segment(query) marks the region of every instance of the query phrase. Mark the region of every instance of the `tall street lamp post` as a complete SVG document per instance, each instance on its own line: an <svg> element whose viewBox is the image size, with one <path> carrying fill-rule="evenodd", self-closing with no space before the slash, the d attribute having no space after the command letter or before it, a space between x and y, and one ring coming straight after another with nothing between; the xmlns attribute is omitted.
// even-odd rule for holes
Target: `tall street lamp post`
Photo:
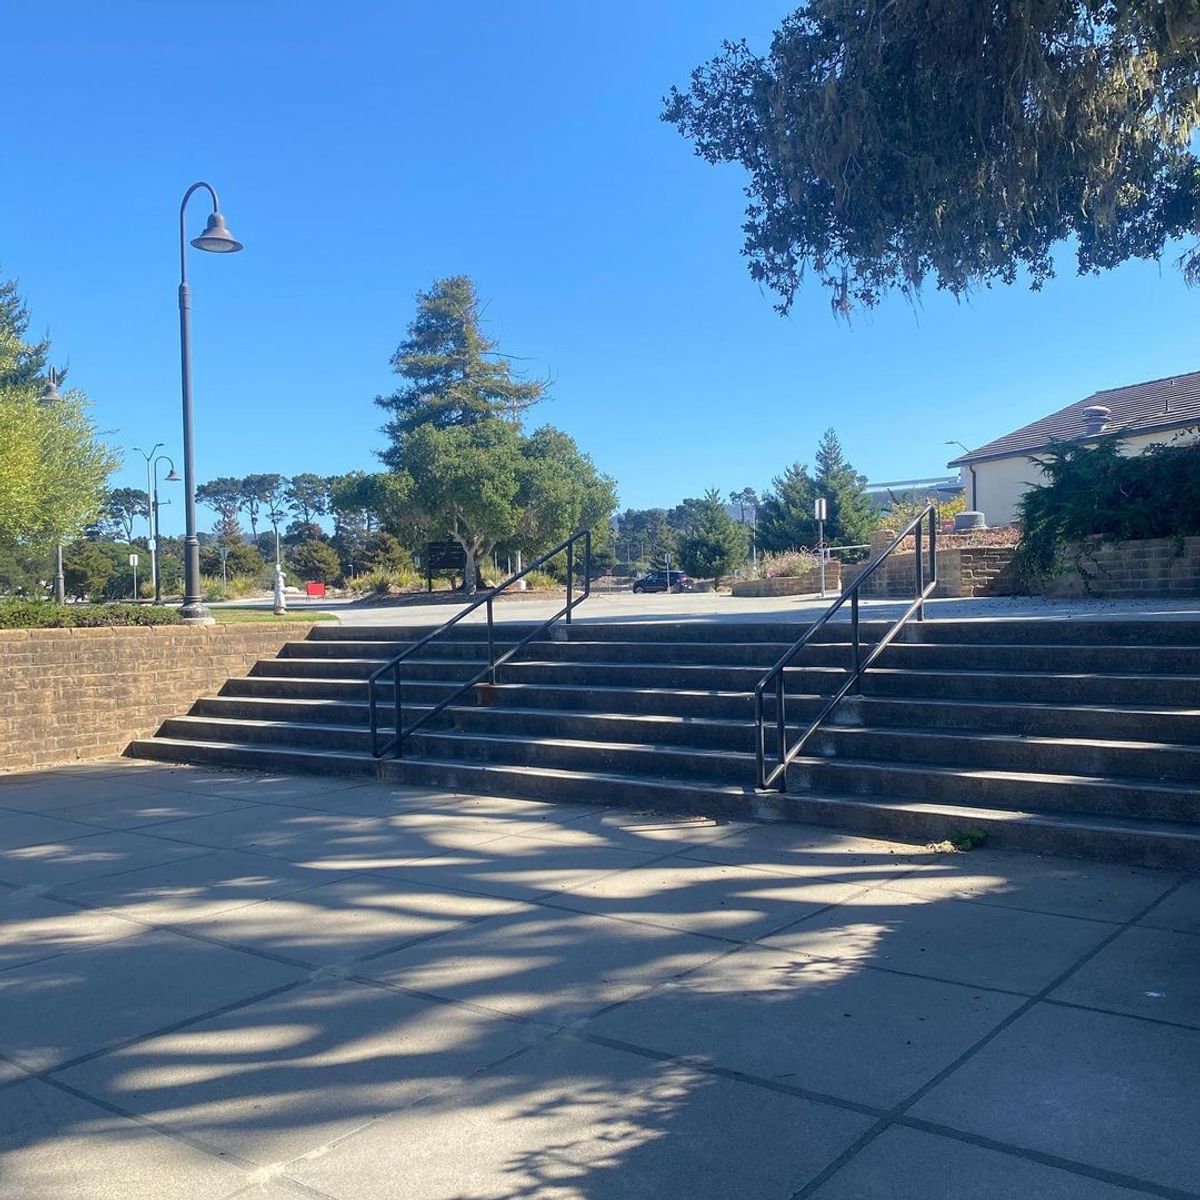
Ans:
<svg viewBox="0 0 1200 1200"><path fill-rule="evenodd" d="M52 366L48 372L48 379L39 399L40 404L51 405L62 399L58 386L65 376L66 370L56 371ZM65 605L65 580L63 560L63 544L59 539L56 549L56 571L54 581L54 592L56 604Z"/></svg>
<svg viewBox="0 0 1200 1200"><path fill-rule="evenodd" d="M179 288L185 509L184 570L184 599L180 612L185 624L207 624L212 622L200 590L199 544L197 535L190 344L190 292L186 272L186 209L188 201L197 190L205 189L211 197L213 209L208 218L205 231L190 243L197 249L219 253L239 252L244 246L231 236L225 224L217 194L211 185L200 180L185 191L180 208L180 256L181 280Z"/></svg>
<svg viewBox="0 0 1200 1200"><path fill-rule="evenodd" d="M171 466L165 480L169 482L177 482L181 479L177 473L172 459L166 455L158 455L153 461L151 510L153 522L152 559L154 600L156 604L161 603L161 573L160 564L156 554L158 541L160 536L160 518L159 511L163 503L170 503L170 501L160 502L159 495L158 464L166 460Z"/></svg>

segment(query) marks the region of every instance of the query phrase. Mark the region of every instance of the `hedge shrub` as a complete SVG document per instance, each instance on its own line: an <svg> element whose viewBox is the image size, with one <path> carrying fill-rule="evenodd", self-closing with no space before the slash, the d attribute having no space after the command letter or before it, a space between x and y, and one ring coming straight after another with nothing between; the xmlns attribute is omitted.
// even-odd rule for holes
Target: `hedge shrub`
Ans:
<svg viewBox="0 0 1200 1200"><path fill-rule="evenodd" d="M1114 541L1200 536L1200 445L1153 445L1137 456L1122 455L1122 437L1111 436L1091 445L1055 443L1038 459L1047 482L1026 492L1017 507L1021 533L1017 553L1018 569L1026 579L1057 572L1064 547L1091 539Z"/></svg>
<svg viewBox="0 0 1200 1200"><path fill-rule="evenodd" d="M0 629L27 628L56 628L122 626L148 626L181 624L180 614L173 608L128 603L59 605L43 601L9 600L0 602Z"/></svg>

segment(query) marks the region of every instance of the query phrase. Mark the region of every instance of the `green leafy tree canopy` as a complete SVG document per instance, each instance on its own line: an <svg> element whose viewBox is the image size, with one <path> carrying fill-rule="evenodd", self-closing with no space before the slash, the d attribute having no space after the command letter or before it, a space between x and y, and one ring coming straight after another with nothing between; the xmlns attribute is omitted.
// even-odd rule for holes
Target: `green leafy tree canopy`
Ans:
<svg viewBox="0 0 1200 1200"><path fill-rule="evenodd" d="M1013 282L1023 269L1035 289L1054 273L1053 249L1073 237L1080 271L1100 271L1131 258L1158 259L1171 239L1196 235L1200 224L1200 164L1190 145L1200 117L1200 8L1191 0L810 0L783 21L766 56L753 53L745 42L727 43L719 55L694 72L687 90L672 89L663 113L709 162L739 162L749 173L745 252L752 276L775 291L785 312L809 270L829 289L836 314L875 304L889 288L913 296L927 278L958 296L975 285ZM1181 261L1190 279L1200 276L1200 250L1192 248Z"/></svg>
<svg viewBox="0 0 1200 1200"><path fill-rule="evenodd" d="M12 282L0 282L0 544L46 553L56 542L69 541L95 522L102 514L107 478L119 463L112 451L98 439L83 392L67 389L57 401L41 403L47 343L27 340L28 314ZM58 372L55 377L61 382L66 372Z"/></svg>

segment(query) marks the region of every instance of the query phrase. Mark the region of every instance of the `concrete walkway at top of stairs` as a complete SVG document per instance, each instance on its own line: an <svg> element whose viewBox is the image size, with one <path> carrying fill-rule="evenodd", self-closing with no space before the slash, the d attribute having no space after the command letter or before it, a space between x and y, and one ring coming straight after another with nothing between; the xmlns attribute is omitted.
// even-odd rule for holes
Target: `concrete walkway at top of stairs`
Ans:
<svg viewBox="0 0 1200 1200"><path fill-rule="evenodd" d="M963 855L801 826L739 824L586 806L476 797L339 778L235 773L126 760L0 777L0 1195L18 1200L513 1200L627 1200L632 1196L718 1200L1200 1200L1200 877L982 849Z"/></svg>
<svg viewBox="0 0 1200 1200"><path fill-rule="evenodd" d="M578 609L573 618L580 623L673 621L685 622L813 620L833 602L834 597L737 598L724 593L656 594L608 593L596 591ZM928 618L983 619L1014 617L1057 619L1200 619L1200 598L1161 600L1054 600L1037 597L1000 597L990 598L930 600L927 604ZM346 624L427 626L440 624L454 615L459 606L444 602L432 604L330 604L321 610L334 613ZM547 598L518 597L498 599L494 608L497 621L545 621L563 606L563 595ZM910 602L898 600L863 600L863 617L883 619L900 615ZM306 607L301 602L290 609L300 619ZM482 607L465 620L485 620ZM213 607L213 615L220 619L220 607Z"/></svg>

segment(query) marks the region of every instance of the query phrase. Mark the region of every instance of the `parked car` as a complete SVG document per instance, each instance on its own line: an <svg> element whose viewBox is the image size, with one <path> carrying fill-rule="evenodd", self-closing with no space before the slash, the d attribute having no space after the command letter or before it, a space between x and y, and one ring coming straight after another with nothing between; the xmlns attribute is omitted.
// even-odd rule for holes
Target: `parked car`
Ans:
<svg viewBox="0 0 1200 1200"><path fill-rule="evenodd" d="M669 571L661 570L649 573L635 580L632 591L636 593L691 591L693 586L692 580L682 572L673 570Z"/></svg>

